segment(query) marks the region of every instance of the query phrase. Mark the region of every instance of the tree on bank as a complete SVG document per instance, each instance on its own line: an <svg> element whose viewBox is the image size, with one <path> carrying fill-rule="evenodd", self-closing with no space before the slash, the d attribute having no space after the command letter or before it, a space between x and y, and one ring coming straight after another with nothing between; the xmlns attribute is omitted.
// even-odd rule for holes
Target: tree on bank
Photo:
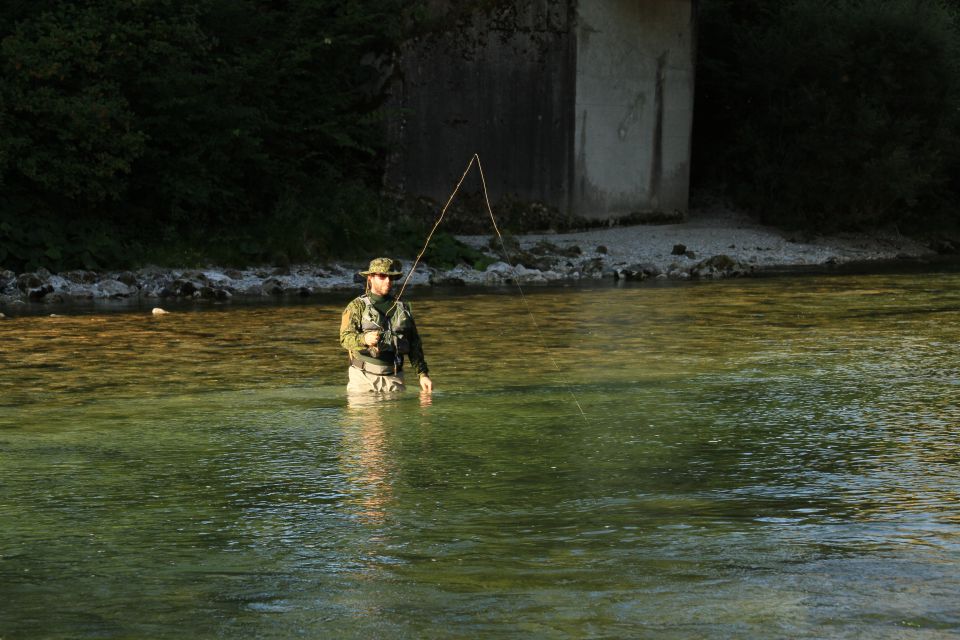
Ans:
<svg viewBox="0 0 960 640"><path fill-rule="evenodd" d="M39 0L28 3L4 3L0 19L0 145L0 265L93 266L127 263L160 244L172 259L191 259L177 250L199 246L231 257L257 261L288 251L330 253L347 241L361 240L357 216L374 212L384 143L377 124L383 70L379 61L389 60L410 17L411 3L400 0L292 0L288 2L241 0L99 0L82 3Z"/></svg>
<svg viewBox="0 0 960 640"><path fill-rule="evenodd" d="M960 25L953 5L933 0L702 0L701 6L694 139L695 188L720 190L738 204L758 212L766 222L821 231L893 224L912 230L934 224L957 223L960 117Z"/></svg>

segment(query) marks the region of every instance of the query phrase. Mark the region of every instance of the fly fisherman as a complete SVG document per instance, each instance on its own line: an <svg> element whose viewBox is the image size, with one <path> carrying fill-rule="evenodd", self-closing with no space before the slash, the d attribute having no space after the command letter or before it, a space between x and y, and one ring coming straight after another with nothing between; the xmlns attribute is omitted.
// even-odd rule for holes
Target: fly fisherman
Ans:
<svg viewBox="0 0 960 640"><path fill-rule="evenodd" d="M358 272L367 279L365 293L351 301L343 312L340 329L340 345L348 351L350 363L347 390L352 393L385 393L405 390L403 365L405 355L409 360L409 365L417 373L422 393L432 393L432 385L419 336L410 307L405 301L396 301L390 293L393 281L402 275L400 261L382 257L371 260L367 270Z"/></svg>

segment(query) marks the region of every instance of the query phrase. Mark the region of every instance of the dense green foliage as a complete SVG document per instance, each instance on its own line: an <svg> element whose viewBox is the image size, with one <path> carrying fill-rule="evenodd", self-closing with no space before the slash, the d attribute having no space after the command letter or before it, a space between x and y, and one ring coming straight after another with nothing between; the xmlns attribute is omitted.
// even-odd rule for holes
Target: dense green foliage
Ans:
<svg viewBox="0 0 960 640"><path fill-rule="evenodd" d="M0 263L12 267L116 264L151 257L180 261L201 245L209 256L252 261L324 255L350 247L365 250L365 221L375 221L382 204L371 187L380 181L382 133L378 125L385 68L416 4L397 0L343 2L338 0L97 0L82 3L36 0L29 3L5 3L0 10L0 131Z"/></svg>
<svg viewBox="0 0 960 640"><path fill-rule="evenodd" d="M955 218L959 184L950 180L960 168L957 150L960 134L960 74L957 13L946 3L921 0L703 0L700 15L694 168L696 188L722 188L736 203L759 211L768 222L821 230L895 224L914 228Z"/></svg>

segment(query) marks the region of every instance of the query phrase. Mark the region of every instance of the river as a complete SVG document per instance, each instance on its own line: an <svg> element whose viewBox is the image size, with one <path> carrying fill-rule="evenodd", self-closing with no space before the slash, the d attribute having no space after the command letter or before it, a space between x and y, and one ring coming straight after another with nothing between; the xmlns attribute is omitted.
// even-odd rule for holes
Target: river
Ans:
<svg viewBox="0 0 960 640"><path fill-rule="evenodd" d="M0 638L612 638L953 638L960 632L960 273L813 275L713 282L486 290L410 291L437 389L430 399L414 393L379 403L347 399L345 361L335 338L345 296L291 305L183 306L157 318L144 309L25 315L0 320Z"/></svg>

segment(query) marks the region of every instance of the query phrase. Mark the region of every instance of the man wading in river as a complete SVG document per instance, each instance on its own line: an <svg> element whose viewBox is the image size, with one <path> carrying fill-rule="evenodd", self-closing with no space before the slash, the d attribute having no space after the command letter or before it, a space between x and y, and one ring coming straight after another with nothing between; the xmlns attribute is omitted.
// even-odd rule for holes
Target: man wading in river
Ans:
<svg viewBox="0 0 960 640"><path fill-rule="evenodd" d="M432 393L432 383L410 307L406 302L396 301L390 293L393 281L401 275L400 262L387 258L376 258L371 261L367 270L359 273L366 278L366 293L352 300L343 312L340 329L340 345L348 351L350 363L347 391L351 393L386 393L404 390L404 355L409 359L409 364L417 374L422 392Z"/></svg>

